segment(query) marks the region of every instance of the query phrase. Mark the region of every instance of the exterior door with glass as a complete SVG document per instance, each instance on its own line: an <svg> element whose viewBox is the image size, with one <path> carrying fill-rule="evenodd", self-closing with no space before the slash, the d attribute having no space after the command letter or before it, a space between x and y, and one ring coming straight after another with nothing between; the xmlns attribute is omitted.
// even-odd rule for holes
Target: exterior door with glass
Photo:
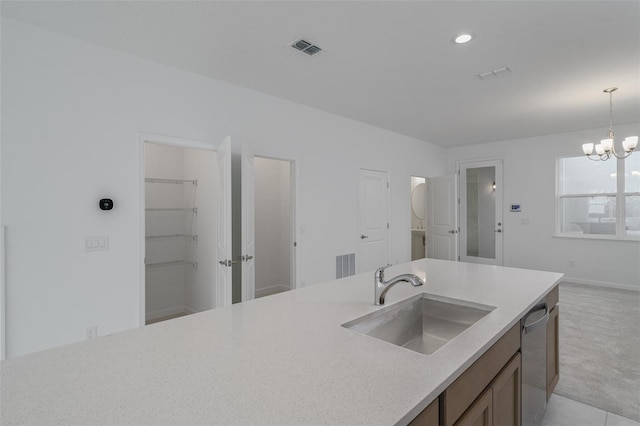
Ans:
<svg viewBox="0 0 640 426"><path fill-rule="evenodd" d="M459 215L460 229L460 260L466 262L499 265L503 265L503 211L502 207L503 189L502 181L503 167L502 160L487 160L489 161L467 162L459 163L460 205Z"/></svg>

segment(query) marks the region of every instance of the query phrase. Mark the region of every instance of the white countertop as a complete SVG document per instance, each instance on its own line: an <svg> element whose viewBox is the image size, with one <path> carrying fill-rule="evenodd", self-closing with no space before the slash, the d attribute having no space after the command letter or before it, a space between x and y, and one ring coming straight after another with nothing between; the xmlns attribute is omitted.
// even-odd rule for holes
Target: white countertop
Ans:
<svg viewBox="0 0 640 426"><path fill-rule="evenodd" d="M495 310L431 355L425 355L340 327L344 323L381 308L373 304L373 273L368 273L176 319L92 340L2 361L0 381L0 420L1 424L288 424L387 425L408 423L558 283L563 274L424 259L389 268L386 273L387 278L410 271L426 279L425 286L415 287L401 282L387 293L387 306L418 293L427 293L494 306Z"/></svg>

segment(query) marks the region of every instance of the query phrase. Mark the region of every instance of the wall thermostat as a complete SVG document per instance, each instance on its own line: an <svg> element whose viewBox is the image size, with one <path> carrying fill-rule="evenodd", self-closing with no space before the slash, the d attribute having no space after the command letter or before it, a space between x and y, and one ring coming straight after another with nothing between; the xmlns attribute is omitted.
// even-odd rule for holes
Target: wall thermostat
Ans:
<svg viewBox="0 0 640 426"><path fill-rule="evenodd" d="M112 209L114 204L112 199L104 198L99 201L99 208L102 210L110 210Z"/></svg>
<svg viewBox="0 0 640 426"><path fill-rule="evenodd" d="M521 212L521 206L518 204L515 204L511 205L511 212Z"/></svg>

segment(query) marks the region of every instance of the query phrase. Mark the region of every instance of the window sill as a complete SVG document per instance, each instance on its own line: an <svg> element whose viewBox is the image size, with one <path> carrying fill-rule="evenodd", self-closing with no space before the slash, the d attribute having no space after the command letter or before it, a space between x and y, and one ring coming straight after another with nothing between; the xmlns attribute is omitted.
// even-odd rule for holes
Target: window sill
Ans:
<svg viewBox="0 0 640 426"><path fill-rule="evenodd" d="M552 236L553 238L576 239L602 240L610 241L625 242L633 242L637 243L640 242L640 237L632 236L628 236L621 238L614 235L608 235L586 234L553 234Z"/></svg>

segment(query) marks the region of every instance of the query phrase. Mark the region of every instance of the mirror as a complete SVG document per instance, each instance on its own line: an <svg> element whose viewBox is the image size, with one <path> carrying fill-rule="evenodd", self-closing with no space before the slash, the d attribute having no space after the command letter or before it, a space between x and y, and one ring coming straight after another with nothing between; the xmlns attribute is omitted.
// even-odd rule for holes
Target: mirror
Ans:
<svg viewBox="0 0 640 426"><path fill-rule="evenodd" d="M415 216L421 220L425 219L425 183L420 183L414 188L412 192L411 199L412 210Z"/></svg>

